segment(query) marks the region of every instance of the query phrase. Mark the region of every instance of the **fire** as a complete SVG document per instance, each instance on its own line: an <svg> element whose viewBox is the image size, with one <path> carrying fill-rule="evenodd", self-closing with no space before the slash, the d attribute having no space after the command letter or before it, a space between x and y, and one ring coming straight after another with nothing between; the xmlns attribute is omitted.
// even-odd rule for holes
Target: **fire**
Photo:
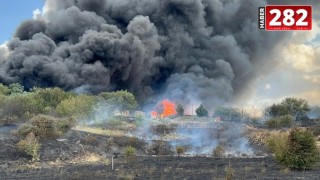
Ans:
<svg viewBox="0 0 320 180"><path fill-rule="evenodd" d="M156 111L153 111L152 110L151 115L153 118L157 118L158 114Z"/></svg>
<svg viewBox="0 0 320 180"><path fill-rule="evenodd" d="M175 104L167 99L162 101L161 102L157 107L158 112L156 111L152 111L151 114L152 117L157 118L159 113L161 112L160 117L163 118L171 116L177 114L176 109L176 108Z"/></svg>

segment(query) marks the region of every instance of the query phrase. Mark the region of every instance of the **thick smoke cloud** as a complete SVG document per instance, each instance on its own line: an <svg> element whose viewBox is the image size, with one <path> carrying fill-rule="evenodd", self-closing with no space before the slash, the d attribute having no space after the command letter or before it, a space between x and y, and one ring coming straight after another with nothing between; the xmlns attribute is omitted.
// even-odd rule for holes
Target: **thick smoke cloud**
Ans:
<svg viewBox="0 0 320 180"><path fill-rule="evenodd" d="M18 28L14 38L8 43L10 55L0 66L0 81L7 84L18 82L23 84L27 88L35 86L57 86L70 90L81 87L86 87L88 91L95 92L127 89L135 94L142 103L163 95L172 99L185 102L198 101L210 106L226 102L241 95L248 84L261 72L265 65L274 64L272 60L267 61L262 57L272 52L274 46L287 36L283 33L271 33L257 29L257 8L267 3L262 1L242 0L237 1L227 0L58 0L46 0L44 20L30 20L25 22Z"/></svg>

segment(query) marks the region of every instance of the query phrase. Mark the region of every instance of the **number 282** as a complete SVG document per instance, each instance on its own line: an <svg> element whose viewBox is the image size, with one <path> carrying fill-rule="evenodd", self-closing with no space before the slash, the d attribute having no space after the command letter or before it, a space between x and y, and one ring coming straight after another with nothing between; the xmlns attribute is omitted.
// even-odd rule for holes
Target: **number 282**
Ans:
<svg viewBox="0 0 320 180"><path fill-rule="evenodd" d="M305 22L306 17L307 19L308 13L305 9L300 9L295 12L295 11L291 9L287 9L283 11L283 13L284 17L282 22L280 20L279 22L279 20L281 16L281 11L277 9L273 9L269 11L272 14L276 14L274 18L271 20L269 25L272 26L282 26L282 24L286 26L291 26L295 24L296 23L297 26L308 26L308 22ZM302 16L295 22L295 19L292 17L296 14L294 13L300 14L298 15L302 14Z"/></svg>

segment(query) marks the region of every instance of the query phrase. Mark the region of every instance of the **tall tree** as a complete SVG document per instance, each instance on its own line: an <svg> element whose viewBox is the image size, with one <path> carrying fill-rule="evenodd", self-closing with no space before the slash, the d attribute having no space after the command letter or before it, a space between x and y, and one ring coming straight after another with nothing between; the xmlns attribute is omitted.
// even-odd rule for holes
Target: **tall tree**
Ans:
<svg viewBox="0 0 320 180"><path fill-rule="evenodd" d="M208 115L208 113L207 108L206 110L202 104L196 109L196 113L198 117L207 117Z"/></svg>
<svg viewBox="0 0 320 180"><path fill-rule="evenodd" d="M179 103L177 106L176 110L179 116L183 116L184 114L184 106L183 108L182 104Z"/></svg>
<svg viewBox="0 0 320 180"><path fill-rule="evenodd" d="M122 91L110 92L104 92L99 95L104 98L111 106L115 106L115 108L119 108L120 111L133 110L138 106L137 102L134 95L126 90L120 90Z"/></svg>
<svg viewBox="0 0 320 180"><path fill-rule="evenodd" d="M309 112L310 111L310 107L307 101L302 99L292 98L286 98L279 104L274 104L267 109L267 112L269 116L274 117L282 116L286 115L290 115L294 116L296 120L300 120L305 117L306 117L308 111Z"/></svg>

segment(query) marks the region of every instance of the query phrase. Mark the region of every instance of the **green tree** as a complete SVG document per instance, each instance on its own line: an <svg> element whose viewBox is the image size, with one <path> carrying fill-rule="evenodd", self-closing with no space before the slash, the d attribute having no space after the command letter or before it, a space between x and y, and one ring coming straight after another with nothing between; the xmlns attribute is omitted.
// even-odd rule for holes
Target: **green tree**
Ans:
<svg viewBox="0 0 320 180"><path fill-rule="evenodd" d="M208 113L207 108L206 110L202 104L196 109L196 113L198 117L207 117L208 115Z"/></svg>
<svg viewBox="0 0 320 180"><path fill-rule="evenodd" d="M34 88L33 90L35 99L45 108L55 109L59 103L66 99L68 99L75 96L74 94L66 92L59 88Z"/></svg>
<svg viewBox="0 0 320 180"><path fill-rule="evenodd" d="M274 117L282 116L287 115L292 115L296 120L300 120L305 117L306 117L308 111L310 111L310 106L309 106L307 101L302 99L292 98L287 98L284 100L279 104L274 104L266 109L269 116Z"/></svg>
<svg viewBox="0 0 320 180"><path fill-rule="evenodd" d="M80 96L71 97L73 98L63 100L57 107L56 110L58 115L65 117L84 118L91 116L94 109L94 105L98 102L99 98L95 96L85 95L78 95Z"/></svg>
<svg viewBox="0 0 320 180"><path fill-rule="evenodd" d="M10 84L9 87L11 95L12 94L20 94L24 92L24 87L21 85L17 83L13 83L15 84Z"/></svg>
<svg viewBox="0 0 320 180"><path fill-rule="evenodd" d="M177 106L176 110L179 116L183 116L184 114L184 107L179 103Z"/></svg>
<svg viewBox="0 0 320 180"><path fill-rule="evenodd" d="M125 91L121 90L122 91L110 92L104 92L99 95L104 98L110 105L114 106L114 109L118 109L122 112L128 110L134 110L138 105L134 95L126 90Z"/></svg>
<svg viewBox="0 0 320 180"><path fill-rule="evenodd" d="M298 120L299 120L305 117L306 117L308 111L310 111L310 107L307 101L302 99L292 98L287 98L283 101L282 101L281 105L285 107L285 109L290 113L288 114L293 116Z"/></svg>
<svg viewBox="0 0 320 180"><path fill-rule="evenodd" d="M285 115L288 115L289 113L287 109L285 109L285 107L283 105L279 104L273 104L273 105L267 108L267 114L272 117L277 117Z"/></svg>
<svg viewBox="0 0 320 180"><path fill-rule="evenodd" d="M0 94L5 95L9 95L11 91L12 90L8 89L10 88L0 83Z"/></svg>
<svg viewBox="0 0 320 180"><path fill-rule="evenodd" d="M35 115L41 113L43 108L36 100L33 95L33 93L24 93L22 94L17 94L9 96L4 99L3 100L0 106L1 106L2 113L0 115L2 117L11 117L15 116L19 119L28 119L31 115Z"/></svg>

